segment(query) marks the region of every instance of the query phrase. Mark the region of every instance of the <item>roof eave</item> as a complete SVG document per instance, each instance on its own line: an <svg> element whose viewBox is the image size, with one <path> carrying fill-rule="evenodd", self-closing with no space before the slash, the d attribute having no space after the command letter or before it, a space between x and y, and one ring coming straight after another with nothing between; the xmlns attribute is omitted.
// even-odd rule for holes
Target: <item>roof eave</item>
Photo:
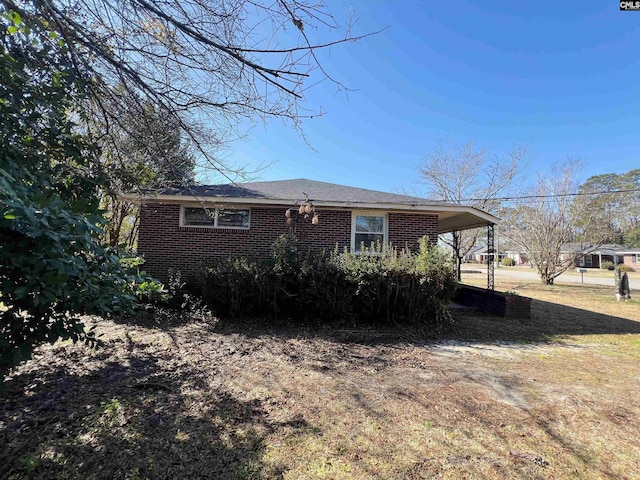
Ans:
<svg viewBox="0 0 640 480"><path fill-rule="evenodd" d="M474 216L478 221L472 225L465 225L464 229L480 227L499 223L500 219L492 215L472 207L451 204L405 203L397 203L342 201L328 201L318 200L313 202L317 208L339 208L365 210L378 210L433 213L452 212ZM222 197L183 195L165 195L159 194L145 195L126 193L120 195L123 199L138 203L158 202L157 203L210 205L215 204L260 205L293 205L296 201L289 199L239 197ZM457 228L448 229L439 230L439 233L447 233Z"/></svg>

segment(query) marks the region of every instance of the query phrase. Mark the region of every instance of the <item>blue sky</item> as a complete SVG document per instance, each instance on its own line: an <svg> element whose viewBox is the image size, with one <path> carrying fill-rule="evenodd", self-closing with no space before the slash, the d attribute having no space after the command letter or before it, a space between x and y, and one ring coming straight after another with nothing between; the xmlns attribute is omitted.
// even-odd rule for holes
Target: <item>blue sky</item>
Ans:
<svg viewBox="0 0 640 480"><path fill-rule="evenodd" d="M640 12L620 12L618 1L551 2L485 1L403 1L359 0L351 3L358 17L354 35L389 27L383 32L359 43L337 46L322 53L322 63L331 74L355 91L345 95L328 81L309 90L304 106L325 111L324 117L303 122L310 148L297 132L278 120L250 127L245 140L234 142L226 153L228 161L255 167L263 162L273 164L258 174L259 179L271 180L302 177L387 191L416 188L417 167L443 136L463 144L470 139L494 153L505 153L514 145L528 144L534 160L530 168L530 175L570 156L584 159L582 177L611 172L622 173L640 166L640 153L637 147L640 115ZM338 19L347 18L349 3L335 0L327 4Z"/></svg>

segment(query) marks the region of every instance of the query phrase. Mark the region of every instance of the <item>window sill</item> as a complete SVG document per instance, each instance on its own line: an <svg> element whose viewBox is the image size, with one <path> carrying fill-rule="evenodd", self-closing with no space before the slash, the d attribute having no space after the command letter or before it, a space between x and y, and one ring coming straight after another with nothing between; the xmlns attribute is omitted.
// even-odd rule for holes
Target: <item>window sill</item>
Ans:
<svg viewBox="0 0 640 480"><path fill-rule="evenodd" d="M234 231L249 232L251 228L243 227L225 227L203 226L187 226L181 225L179 227L179 231Z"/></svg>

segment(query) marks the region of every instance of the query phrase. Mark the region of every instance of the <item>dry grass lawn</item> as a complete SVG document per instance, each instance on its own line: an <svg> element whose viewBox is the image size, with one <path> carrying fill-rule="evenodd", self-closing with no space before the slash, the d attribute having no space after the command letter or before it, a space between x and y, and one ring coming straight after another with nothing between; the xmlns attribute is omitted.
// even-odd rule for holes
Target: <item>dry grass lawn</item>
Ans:
<svg viewBox="0 0 640 480"><path fill-rule="evenodd" d="M94 319L106 345L95 352L78 345L60 344L39 348L35 359L16 369L6 381L0 401L0 478L58 478L365 479L493 479L640 478L640 302L616 303L607 287L571 284L542 287L534 283L498 283L499 288L534 297L532 320L508 320L480 315L458 315L454 327L435 341L403 328L391 331L308 329L289 325L269 328L253 323L224 322L214 326L204 323L171 321L158 318L123 323Z"/></svg>

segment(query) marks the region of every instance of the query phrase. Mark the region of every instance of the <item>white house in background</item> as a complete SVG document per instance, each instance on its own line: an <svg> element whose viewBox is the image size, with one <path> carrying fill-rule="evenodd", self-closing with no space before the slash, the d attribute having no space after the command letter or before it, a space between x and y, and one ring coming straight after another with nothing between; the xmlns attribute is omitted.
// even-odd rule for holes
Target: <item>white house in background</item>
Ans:
<svg viewBox="0 0 640 480"><path fill-rule="evenodd" d="M470 256L470 260L481 263L487 263L488 259L488 247L484 246L476 246L469 252L468 257ZM493 257L497 260L502 260L505 256L505 252L496 248L496 250Z"/></svg>
<svg viewBox="0 0 640 480"><path fill-rule="evenodd" d="M510 258L514 260L516 266L521 266L530 265L530 261L526 254L526 253L520 251L516 249L505 249L504 254L505 258Z"/></svg>
<svg viewBox="0 0 640 480"><path fill-rule="evenodd" d="M508 248L504 248L500 249L496 249L495 258L500 261L504 258L512 258L517 266L530 264L529 260L525 253L516 249ZM481 263L487 263L488 251L487 246L474 246L465 257L465 262L473 261Z"/></svg>

